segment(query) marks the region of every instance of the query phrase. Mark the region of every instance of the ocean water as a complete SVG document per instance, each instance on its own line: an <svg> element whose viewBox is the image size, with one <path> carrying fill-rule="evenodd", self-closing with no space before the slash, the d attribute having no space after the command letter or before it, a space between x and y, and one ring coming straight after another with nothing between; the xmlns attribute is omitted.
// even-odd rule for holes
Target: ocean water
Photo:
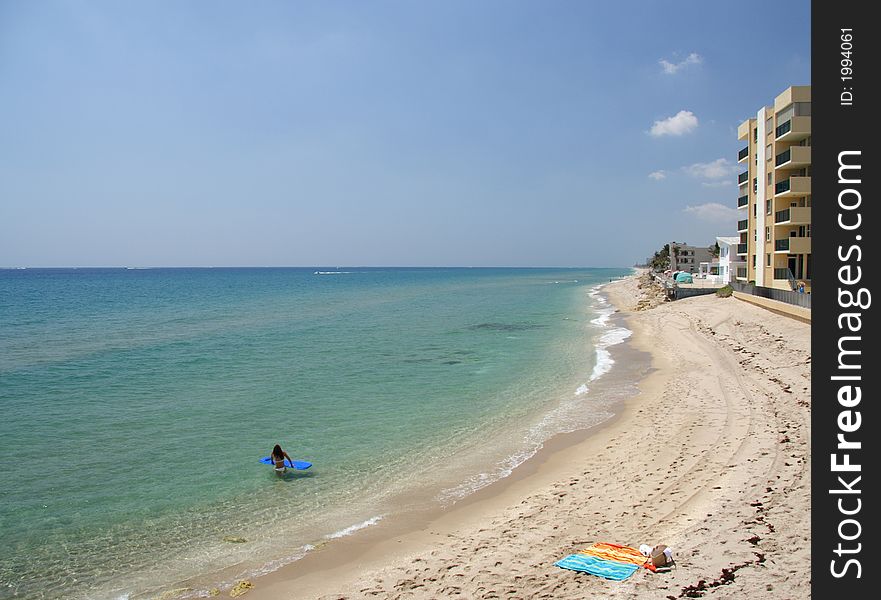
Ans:
<svg viewBox="0 0 881 600"><path fill-rule="evenodd" d="M448 505L510 473L554 434L588 427L610 416L612 397L594 388L613 363L608 349L630 334L616 323L596 287L630 269L532 269L220 268L216 269L36 269L0 271L0 598L139 598L186 586L178 595L195 597L296 560L317 546L371 526L398 512L431 504ZM315 463L312 469L279 477L259 461L277 442L293 457Z"/></svg>

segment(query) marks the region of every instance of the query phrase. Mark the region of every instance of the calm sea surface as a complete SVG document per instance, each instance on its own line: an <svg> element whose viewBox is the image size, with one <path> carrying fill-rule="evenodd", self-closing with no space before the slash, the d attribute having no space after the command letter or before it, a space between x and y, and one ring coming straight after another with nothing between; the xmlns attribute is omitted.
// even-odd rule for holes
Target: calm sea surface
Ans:
<svg viewBox="0 0 881 600"><path fill-rule="evenodd" d="M0 598L115 598L154 594L187 583L195 596L296 560L320 543L370 526L397 511L429 503L448 504L507 474L556 433L587 427L609 416L609 400L590 393L593 382L612 366L606 347L623 340L628 332L610 322L611 309L593 291L596 285L629 273L630 269L215 269L42 269L0 270ZM279 478L259 461L277 442L295 458L314 462L313 469Z"/></svg>

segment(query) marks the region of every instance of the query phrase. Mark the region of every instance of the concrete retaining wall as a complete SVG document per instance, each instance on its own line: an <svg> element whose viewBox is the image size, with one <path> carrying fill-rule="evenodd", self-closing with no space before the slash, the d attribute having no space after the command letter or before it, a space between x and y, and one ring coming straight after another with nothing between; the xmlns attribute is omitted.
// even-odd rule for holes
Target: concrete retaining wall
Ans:
<svg viewBox="0 0 881 600"><path fill-rule="evenodd" d="M777 313L810 323L811 321L811 309L798 306L771 299L753 295L746 293L734 291L733 296L738 299L748 302Z"/></svg>
<svg viewBox="0 0 881 600"><path fill-rule="evenodd" d="M714 294L718 288L692 288L676 287L674 290L674 298L677 300L690 297L710 294Z"/></svg>

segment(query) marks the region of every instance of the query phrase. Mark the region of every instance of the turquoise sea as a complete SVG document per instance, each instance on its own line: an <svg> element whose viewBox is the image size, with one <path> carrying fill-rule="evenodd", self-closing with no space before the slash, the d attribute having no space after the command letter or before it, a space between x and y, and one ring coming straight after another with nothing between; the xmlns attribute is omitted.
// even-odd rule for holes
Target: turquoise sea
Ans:
<svg viewBox="0 0 881 600"><path fill-rule="evenodd" d="M0 272L0 598L138 598L185 586L189 596L206 595L209 587L227 588L238 578L268 572L305 555L317 545L371 526L395 513L432 504L447 505L508 474L556 433L586 428L610 416L614 398L591 390L612 363L608 348L628 337L595 287L629 273L630 269L336 268L27 269ZM313 469L279 478L259 461L277 442L295 458L314 462Z"/></svg>

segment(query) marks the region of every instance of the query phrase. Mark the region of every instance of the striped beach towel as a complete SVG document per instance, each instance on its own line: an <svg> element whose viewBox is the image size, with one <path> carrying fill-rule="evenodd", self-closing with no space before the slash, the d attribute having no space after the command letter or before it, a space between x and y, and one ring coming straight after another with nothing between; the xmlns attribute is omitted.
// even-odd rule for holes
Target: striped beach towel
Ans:
<svg viewBox="0 0 881 600"><path fill-rule="evenodd" d="M570 555L553 564L559 567L587 573L615 581L620 581L630 577L639 567L645 567L654 570L648 558L635 548L609 543L597 542L574 554Z"/></svg>
<svg viewBox="0 0 881 600"><path fill-rule="evenodd" d="M638 549L631 547L608 543L597 542L584 549L579 551L579 554L592 555L599 558L634 564L638 566L645 566L649 562L649 558L641 553Z"/></svg>
<svg viewBox="0 0 881 600"><path fill-rule="evenodd" d="M587 573L607 579L615 581L619 581L624 580L631 576L639 567L639 565L600 558L596 556L585 554L572 554L556 562L555 566L575 571Z"/></svg>

